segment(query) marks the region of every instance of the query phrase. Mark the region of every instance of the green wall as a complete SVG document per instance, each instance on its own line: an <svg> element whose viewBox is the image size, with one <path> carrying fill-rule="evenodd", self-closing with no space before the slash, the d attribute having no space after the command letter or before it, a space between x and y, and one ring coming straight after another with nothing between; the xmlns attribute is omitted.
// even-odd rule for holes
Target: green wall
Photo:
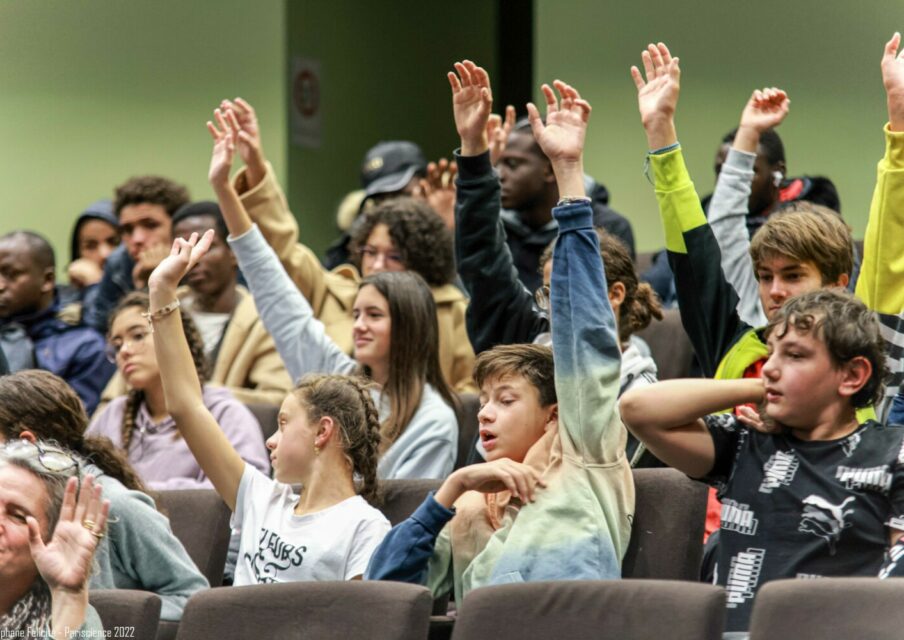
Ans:
<svg viewBox="0 0 904 640"><path fill-rule="evenodd" d="M495 3L485 0L464 0L451 4L406 0L384 2L290 0L287 6L289 65L293 55L319 60L321 67L321 148L302 148L289 142L288 196L302 227L302 239L319 253L336 237L335 210L343 194L359 187L360 164L366 150L380 140L409 139L421 145L429 159L448 155L459 144L452 119L450 89L445 75L454 61L470 57L493 73L495 56Z"/></svg>
<svg viewBox="0 0 904 640"><path fill-rule="evenodd" d="M112 194L112 187L134 174L159 173L187 183L195 199L212 197L206 178L211 146L204 124L221 98L241 95L253 103L266 123L264 143L281 176L285 168L285 55L284 0L257 0L252 6L240 0L210 2L94 0L4 0L0 5L0 182L4 198L0 232L29 227L48 236L56 248L61 273L69 259L69 235L74 217L91 201Z"/></svg>
<svg viewBox="0 0 904 640"><path fill-rule="evenodd" d="M702 0L638 3L536 0L536 84L559 77L577 86L594 107L586 154L586 169L610 188L613 207L632 218L640 251L664 246L653 190L641 172L646 143L636 108L636 91L628 73L630 65L639 63L639 53L649 41L665 41L682 62L682 93L677 116L678 132L700 195L711 191L713 184L713 157L720 137L737 124L743 106L754 88L779 85L791 96L791 112L779 131L785 143L790 174L828 175L838 185L844 216L862 238L875 176L875 166L883 151L882 125L886 122L884 94L878 65L884 45L895 29L904 30L904 4L887 0L852 3L846 0L760 0L753 2Z"/></svg>

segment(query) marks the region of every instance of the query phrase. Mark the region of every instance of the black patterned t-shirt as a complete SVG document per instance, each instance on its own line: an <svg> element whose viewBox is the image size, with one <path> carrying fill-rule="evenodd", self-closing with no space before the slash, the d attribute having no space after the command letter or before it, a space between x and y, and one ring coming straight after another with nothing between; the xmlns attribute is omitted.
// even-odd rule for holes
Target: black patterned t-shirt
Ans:
<svg viewBox="0 0 904 640"><path fill-rule="evenodd" d="M767 435L748 429L731 414L717 414L704 418L716 448L713 470L703 479L715 487L722 502L720 537L714 581L727 589L727 631L747 630L754 596L760 585L774 579L834 576L877 576L889 541L888 527L904 530L904 426L884 426L872 420L861 424L856 431L843 439L830 441L802 441L789 434Z"/></svg>

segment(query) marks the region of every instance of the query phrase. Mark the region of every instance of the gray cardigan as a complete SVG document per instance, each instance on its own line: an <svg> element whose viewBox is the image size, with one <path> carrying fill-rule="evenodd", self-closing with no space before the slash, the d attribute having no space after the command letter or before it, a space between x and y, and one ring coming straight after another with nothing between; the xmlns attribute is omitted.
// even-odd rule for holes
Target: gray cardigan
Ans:
<svg viewBox="0 0 904 640"><path fill-rule="evenodd" d="M294 284L255 224L249 231L238 237L230 237L228 241L234 252L251 291L261 319L272 336L291 378L296 381L306 374L317 373L356 374L359 364L342 351L326 334L322 323L314 317L311 306ZM444 478L453 470L457 450L458 428L455 413L430 385L425 385L418 410L402 433L379 461L378 474L381 478ZM388 416L389 404L379 391L372 391L382 421Z"/></svg>

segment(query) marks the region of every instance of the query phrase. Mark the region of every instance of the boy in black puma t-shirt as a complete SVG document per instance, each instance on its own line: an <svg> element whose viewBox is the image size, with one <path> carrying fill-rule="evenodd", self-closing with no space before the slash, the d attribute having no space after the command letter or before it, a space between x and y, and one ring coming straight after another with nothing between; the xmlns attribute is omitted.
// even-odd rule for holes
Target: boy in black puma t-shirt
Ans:
<svg viewBox="0 0 904 640"><path fill-rule="evenodd" d="M747 629L755 591L767 581L782 578L898 574L895 559L902 554L904 527L904 427L882 425L874 421L857 422L856 410L874 403L881 395L885 369L884 346L875 317L859 300L840 290L823 290L795 297L776 313L766 330L769 355L761 379L668 381L626 393L621 400L622 420L659 459L716 487L723 504L715 580L726 588L728 632ZM736 416L714 412L748 402L764 403L764 422L745 424Z"/></svg>

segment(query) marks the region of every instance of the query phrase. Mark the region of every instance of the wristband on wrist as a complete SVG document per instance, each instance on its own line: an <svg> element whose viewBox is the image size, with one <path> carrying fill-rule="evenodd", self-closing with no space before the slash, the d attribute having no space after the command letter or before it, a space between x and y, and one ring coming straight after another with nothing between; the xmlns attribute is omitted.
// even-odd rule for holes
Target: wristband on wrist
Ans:
<svg viewBox="0 0 904 640"><path fill-rule="evenodd" d="M565 206L572 204L581 203L590 203L592 198L585 196L566 196L559 199L556 206L558 207Z"/></svg>
<svg viewBox="0 0 904 640"><path fill-rule="evenodd" d="M153 322L170 314L181 307L181 302L178 298L170 303L152 312L148 308L148 311L141 314L141 316L147 319L151 334L154 332Z"/></svg>

